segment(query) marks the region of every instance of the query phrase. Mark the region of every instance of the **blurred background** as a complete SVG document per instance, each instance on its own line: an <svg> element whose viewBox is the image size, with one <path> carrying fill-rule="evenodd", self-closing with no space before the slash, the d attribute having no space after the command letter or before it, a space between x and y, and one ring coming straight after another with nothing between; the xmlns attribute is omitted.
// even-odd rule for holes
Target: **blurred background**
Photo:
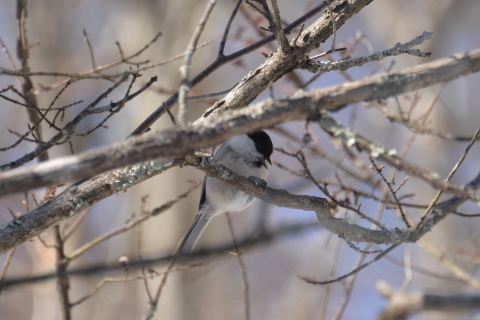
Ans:
<svg viewBox="0 0 480 320"><path fill-rule="evenodd" d="M272 232L286 226L311 223L310 227L276 236L273 240L245 248L242 255L248 279L251 319L373 319L387 304L375 288L378 280L384 280L395 290L452 294L474 292L466 284L456 279L420 244L402 246L358 275L355 282L344 281L327 286L314 286L299 280L298 275L324 280L344 275L355 267L361 254L317 224L314 213L276 208L257 200L247 211L232 216L236 237L243 239L263 231ZM66 1L36 0L28 2L27 35L32 46L29 63L32 71L81 73L92 68L91 55L83 33L87 32L97 67L120 60L116 41L120 43L125 56L137 52L159 33L163 35L134 61L159 63L184 52L207 1L177 0L134 1L130 0L74 0ZM390 0L374 1L339 29L336 36L336 46L352 47L351 57L357 57L409 41L424 31L435 31L435 37L421 46L422 51L432 51L431 58L400 56L345 71L322 74L304 88L320 88L363 78L373 73L402 69L480 47L480 2L472 0ZM225 253L192 260L204 262L202 266L170 274L162 293L154 319L245 319L243 283L236 255ZM80 226L66 244L67 254L97 237L122 227L132 218L172 200L203 179L203 174L191 167L175 168L144 182L125 192L108 198L90 208ZM196 213L200 192L199 188L167 211L146 221L141 228L133 228L93 247L71 263L70 268L101 264L115 264L122 255L137 260L140 237L142 258L153 259L171 254L183 236ZM383 102L387 108L409 110L415 103L414 118L423 115L435 103L427 122L428 126L455 136L471 137L480 124L479 99L479 74L473 75ZM378 180L365 155L357 155L364 164L364 172L351 165L344 148L336 144L313 123L308 129L312 142L302 142L306 132L305 123L295 122L268 129L275 146L289 152L304 151L311 171L317 180L335 183L341 177L342 183L369 193L375 186L345 174L338 166L342 164L368 179ZM133 88L137 89L155 75L159 80L107 122L108 129L100 129L87 136L72 138L72 150L78 153L125 139L139 124L178 88L180 77L178 69L183 62L179 60L143 71ZM73 309L73 319L140 319L148 309L148 298L142 281L108 283L92 297ZM55 279L4 288L0 298L0 319L61 319ZM478 220L451 215L426 236L436 248L477 279L480 234ZM413 133L403 125L389 121L375 105L365 103L347 107L332 116L355 132L397 150L401 150ZM406 155L406 159L445 178L466 148L467 142L449 141L430 135L418 135ZM222 67L193 89L190 96L228 90L266 59L260 52L270 53L278 46L273 43ZM17 248L6 277L19 277L55 272L55 251L35 239ZM215 59L224 28L235 5L235 1L218 1L200 41L209 43L196 51L190 75L196 75ZM267 180L271 187L287 189L293 193L324 196L310 181L296 175L302 168L298 161L277 151L272 158L275 162ZM83 100L66 112L64 124L113 84L109 81L93 79L73 83L57 98L56 107ZM246 6L234 20L226 48L227 55L259 39L258 30L247 17L247 13L264 28L268 26L259 15ZM7 147L18 139L6 129L24 133L27 129L27 114L24 107L0 99L3 115L0 119L0 147ZM3 0L0 4L0 37L18 67L16 48L18 33L15 2ZM107 271L71 277L70 296L73 302L86 295L105 277L123 277L123 271ZM209 248L232 243L226 219L222 215L210 223L197 248ZM0 223L11 221L11 212L22 214L36 207L32 197L17 194L0 198ZM313 75L304 71L296 71L297 83L290 77L282 78L256 100L279 98L299 90L298 83L307 83ZM59 77L34 77L39 106L47 107L63 87ZM475 145L451 181L461 185L468 183L480 170L480 147ZM401 195L414 194L408 201L426 206L437 192L421 181L411 177L401 189ZM383 212L382 223L389 227L405 227L394 212L369 199L360 198L361 210L372 217ZM292 22L308 8L321 2L278 0L283 21ZM14 160L34 149L33 143L23 142L18 147L0 153L1 165ZM479 314L447 314L430 312L417 315L414 319L480 319ZM215 100L189 101L189 121L197 119ZM99 116L85 118L76 131L84 132L96 126L103 118ZM0 90L12 85L20 90L20 79L3 75L0 79ZM50 149L50 158L70 155L70 148L67 144ZM127 82L100 104L122 99L128 87ZM164 129L173 126L167 116L155 123L153 129ZM478 213L478 206L470 203L458 208L462 213ZM7 55L1 54L0 68L14 69ZM123 64L103 72L107 74L127 70L129 66ZM347 220L366 226L370 225L348 212ZM407 212L418 219L423 210L407 208ZM45 140L56 133L51 128L43 127ZM158 277L148 283L154 292L162 278ZM156 264L148 267L161 273L167 264ZM54 242L49 230L43 236L47 245ZM32 190L38 200L43 198L45 190ZM406 176L400 172L396 176L397 186ZM330 39L320 48L327 51L332 45ZM141 275L135 268L128 273L130 277ZM405 259L415 266L404 269ZM338 216L346 216L345 210L339 209ZM3 254L0 258L2 266L7 256ZM388 175L392 169L386 166L384 173ZM336 53L331 58L337 60L342 57Z"/></svg>

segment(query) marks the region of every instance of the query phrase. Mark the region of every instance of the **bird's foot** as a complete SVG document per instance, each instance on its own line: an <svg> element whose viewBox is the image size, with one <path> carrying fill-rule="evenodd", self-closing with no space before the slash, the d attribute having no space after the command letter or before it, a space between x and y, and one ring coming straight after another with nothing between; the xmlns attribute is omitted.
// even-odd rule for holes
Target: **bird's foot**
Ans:
<svg viewBox="0 0 480 320"><path fill-rule="evenodd" d="M267 182L263 179L253 176L251 176L247 179L249 179L254 183L257 188L261 188L263 193L265 191L267 187Z"/></svg>

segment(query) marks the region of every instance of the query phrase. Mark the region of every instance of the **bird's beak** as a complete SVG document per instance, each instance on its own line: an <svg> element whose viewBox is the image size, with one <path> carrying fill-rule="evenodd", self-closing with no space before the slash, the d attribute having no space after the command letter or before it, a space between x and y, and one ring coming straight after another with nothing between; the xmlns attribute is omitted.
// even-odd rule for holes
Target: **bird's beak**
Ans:
<svg viewBox="0 0 480 320"><path fill-rule="evenodd" d="M263 157L261 157L260 160L261 161L263 166L268 170L268 167L266 163L268 161L269 164L272 165L271 161L268 157L267 159Z"/></svg>

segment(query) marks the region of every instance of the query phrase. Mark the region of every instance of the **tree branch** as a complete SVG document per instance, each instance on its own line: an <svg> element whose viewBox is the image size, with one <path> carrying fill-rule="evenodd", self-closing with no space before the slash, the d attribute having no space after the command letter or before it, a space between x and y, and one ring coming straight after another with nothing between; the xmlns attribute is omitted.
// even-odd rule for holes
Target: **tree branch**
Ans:
<svg viewBox="0 0 480 320"><path fill-rule="evenodd" d="M296 236L300 233L313 230L318 230L322 227L317 223L307 222L309 223L299 223L280 227L273 230L260 233L253 236L247 235L238 240L238 248L243 251L271 243L281 238L288 236ZM117 262L111 263L99 263L75 267L71 267L67 272L67 276L83 276L112 271L120 271L125 269L125 264ZM7 290L19 285L23 285L42 282L56 278L56 272L45 272L40 274L12 277L6 277L2 283L2 289ZM234 250L232 240L211 248L199 249L192 253L191 259L205 259L212 256L224 255ZM131 270L152 266L156 264L167 263L174 257L168 255L149 259L145 259L140 260L134 259L128 259L127 267Z"/></svg>
<svg viewBox="0 0 480 320"><path fill-rule="evenodd" d="M12 248L36 236L48 228L74 216L101 200L113 194L124 191L137 184L153 176L161 173L179 164L178 162L170 161L149 161L141 164L112 171L88 181L81 181L76 183L51 200L24 215L18 218L0 226L0 237L3 241L0 245L0 254L7 248Z"/></svg>
<svg viewBox="0 0 480 320"><path fill-rule="evenodd" d="M263 190L256 185L252 180L241 176L231 171L219 163L210 158L188 157L187 163L196 167L214 178L262 200L280 207L296 209L315 212L320 223L329 231L345 238L351 241L362 242L367 242L381 244L398 244L406 242L415 242L421 237L432 229L434 225L441 221L449 214L455 211L457 207L468 199L464 197L453 197L434 208L431 213L420 227L416 229L392 229L374 230L348 223L347 221L333 217L330 212L330 208L327 199L304 195L293 195L284 190L278 190L267 187ZM480 173L464 188L474 190L480 189Z"/></svg>
<svg viewBox="0 0 480 320"><path fill-rule="evenodd" d="M376 285L382 296L388 299L388 303L384 310L378 315L377 320L392 320L405 319L409 316L424 311L442 311L453 312L479 310L480 308L480 295L440 295L423 293L407 294L394 292L386 283L382 282Z"/></svg>
<svg viewBox="0 0 480 320"><path fill-rule="evenodd" d="M219 101L205 113L204 118L220 107L223 111L229 109L238 109L247 105L274 82L297 67L298 63L308 54L331 36L332 32L331 20L328 14L318 19L314 24L304 31L296 43L296 50L287 55L282 52L275 53L263 64L253 72L249 73L226 97ZM283 29L287 33L318 12L335 2L331 9L337 11L336 20L337 28L344 24L348 19L374 0L343 0L337 1L327 0ZM221 55L203 71L191 80L192 88L221 66L230 61L237 59L247 53L259 48L275 39L272 35L230 55L226 56ZM141 124L133 131L132 135L137 135L145 133L155 121L165 113L166 108L172 108L178 99L178 92L166 100L163 105L156 110ZM254 77L255 81L250 81L245 86L245 80L252 80Z"/></svg>
<svg viewBox="0 0 480 320"><path fill-rule="evenodd" d="M159 158L164 159L181 158L193 152L193 146L197 149L212 147L236 135L272 126L287 121L311 119L319 119L322 110L337 111L349 104L364 101L385 99L391 96L417 90L437 83L451 80L480 70L480 48L398 72L378 75L358 81L322 89L307 91L299 91L290 97L275 101L264 101L213 119L205 119L183 129L178 128L152 133L122 141L105 148L101 148L74 156L60 158L26 168L21 168L0 174L0 196L43 186L61 183L77 179L91 177L105 171L146 160ZM358 136L354 142L361 148L375 156L380 149L373 150L369 141ZM434 186L452 192L468 195L465 190L461 191L451 183L437 179L439 183ZM381 159L395 165L400 160L384 152ZM424 172L418 172L413 174L431 181L435 178L431 175L425 177Z"/></svg>
<svg viewBox="0 0 480 320"><path fill-rule="evenodd" d="M327 40L333 32L331 19L329 14L324 14L308 28L302 32L298 39L291 41L290 53L286 54L282 51L277 51L260 66L255 70L246 75L229 94L217 102L204 113L203 118L207 118L214 114L214 116L222 113L228 110L233 110L242 108L250 103L273 83L292 70L299 68L309 53L313 50L319 47L321 43ZM338 30L347 20L371 2L373 0L343 0L332 3L328 1L324 2L324 6L330 5L330 9L336 12L335 19L335 24Z"/></svg>

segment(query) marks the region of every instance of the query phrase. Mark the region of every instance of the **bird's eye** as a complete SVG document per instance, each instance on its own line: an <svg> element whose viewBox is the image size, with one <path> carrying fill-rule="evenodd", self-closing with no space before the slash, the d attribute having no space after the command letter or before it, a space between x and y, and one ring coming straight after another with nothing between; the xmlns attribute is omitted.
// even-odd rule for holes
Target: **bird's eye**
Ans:
<svg viewBox="0 0 480 320"><path fill-rule="evenodd" d="M261 159L256 158L258 159L252 163L253 166L257 168L259 168L263 166L263 163L259 160Z"/></svg>

